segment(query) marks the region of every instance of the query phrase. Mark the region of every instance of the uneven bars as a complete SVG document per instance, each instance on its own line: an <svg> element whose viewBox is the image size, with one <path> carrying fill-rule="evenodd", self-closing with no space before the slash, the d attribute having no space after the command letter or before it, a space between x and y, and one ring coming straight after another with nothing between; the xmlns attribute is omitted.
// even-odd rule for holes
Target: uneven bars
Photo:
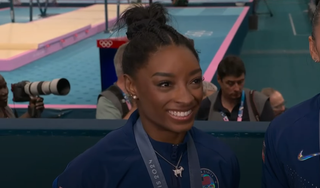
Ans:
<svg viewBox="0 0 320 188"><path fill-rule="evenodd" d="M108 7L107 2L108 4L107 0L104 0L105 8L105 33L109 33L108 24Z"/></svg>
<svg viewBox="0 0 320 188"><path fill-rule="evenodd" d="M30 19L30 22L33 21L33 1L31 0L29 2L29 10L30 14L29 12Z"/></svg>
<svg viewBox="0 0 320 188"><path fill-rule="evenodd" d="M117 3L117 22L119 20L120 8L120 0L118 0Z"/></svg>
<svg viewBox="0 0 320 188"><path fill-rule="evenodd" d="M15 16L14 11L13 0L10 0L10 10L11 22L14 23L15 21Z"/></svg>

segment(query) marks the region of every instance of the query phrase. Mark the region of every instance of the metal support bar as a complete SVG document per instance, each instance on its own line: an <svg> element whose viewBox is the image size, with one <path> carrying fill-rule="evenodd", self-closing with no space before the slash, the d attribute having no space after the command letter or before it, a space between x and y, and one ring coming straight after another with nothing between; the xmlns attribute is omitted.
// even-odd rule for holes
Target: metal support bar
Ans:
<svg viewBox="0 0 320 188"><path fill-rule="evenodd" d="M30 14L29 12L30 16L29 14L30 18L30 22L33 21L33 1L31 0L29 2L29 6L30 12L29 10Z"/></svg>
<svg viewBox="0 0 320 188"><path fill-rule="evenodd" d="M107 0L104 0L105 8L105 33L109 33L110 31L109 32L108 19L108 4Z"/></svg>
<svg viewBox="0 0 320 188"><path fill-rule="evenodd" d="M118 0L117 3L117 20L119 20L120 12L120 0Z"/></svg>
<svg viewBox="0 0 320 188"><path fill-rule="evenodd" d="M13 2L15 0L10 0L10 10L11 22L14 23L15 21L15 16Z"/></svg>

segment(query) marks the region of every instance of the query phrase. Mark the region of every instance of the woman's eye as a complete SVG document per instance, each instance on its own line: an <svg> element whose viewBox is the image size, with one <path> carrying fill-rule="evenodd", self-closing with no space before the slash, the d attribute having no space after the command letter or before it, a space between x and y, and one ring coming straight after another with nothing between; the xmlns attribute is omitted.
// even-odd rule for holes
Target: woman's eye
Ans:
<svg viewBox="0 0 320 188"><path fill-rule="evenodd" d="M193 80L193 82L191 83L197 84L201 83L203 80L204 79L201 78Z"/></svg>
<svg viewBox="0 0 320 188"><path fill-rule="evenodd" d="M169 87L170 85L170 83L168 82L163 82L161 83L157 86L164 87Z"/></svg>

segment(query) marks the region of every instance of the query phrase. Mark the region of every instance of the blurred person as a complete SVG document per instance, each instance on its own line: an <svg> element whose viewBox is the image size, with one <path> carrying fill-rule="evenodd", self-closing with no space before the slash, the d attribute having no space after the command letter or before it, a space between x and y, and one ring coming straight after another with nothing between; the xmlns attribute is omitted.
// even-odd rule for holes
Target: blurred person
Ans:
<svg viewBox="0 0 320 188"><path fill-rule="evenodd" d="M19 0L13 0L13 4L16 6L17 6L21 5L21 1ZM10 2L10 1L9 0L9 2Z"/></svg>
<svg viewBox="0 0 320 188"><path fill-rule="evenodd" d="M168 18L166 9L159 3L153 3L148 6L138 5L125 11L118 22L121 28L127 26L127 36L130 41L125 49L123 56L123 70L125 77L126 89L137 103L137 109L130 117L124 126L110 133L95 145L73 160L69 164L62 174L57 177L53 184L53 188L125 188L129 187L142 188L170 188L176 187L183 188L196 188L205 186L229 188L239 188L239 166L235 154L225 145L211 135L201 131L193 126L195 116L203 97L202 72L200 67L198 54L188 39L166 23Z"/></svg>
<svg viewBox="0 0 320 188"><path fill-rule="evenodd" d="M96 112L96 119L128 119L132 113L136 110L136 105L132 99L129 97L125 88L124 77L122 67L122 59L124 50L127 45L127 43L120 46L117 51L114 58L114 63L116 74L118 79L116 83L104 91L98 96L98 100Z"/></svg>
<svg viewBox="0 0 320 188"><path fill-rule="evenodd" d="M320 127L319 121L320 105L320 96L318 93L317 95L287 110L281 115L274 119L270 124L265 135L265 142L263 150L264 151L263 155L262 186L264 188L313 188L320 187L320 169L319 165L320 149L320 139L319 135ZM312 22L312 33L309 37L309 48L312 59L319 64L320 58L320 6L318 3Z"/></svg>
<svg viewBox="0 0 320 188"><path fill-rule="evenodd" d="M2 75L0 75L0 118L16 118L16 117L12 110L8 105L8 96L9 92L6 81ZM39 112L43 112L44 108L43 98L41 97L31 98L30 100L27 112L21 116L19 117L22 118L33 118L31 114L32 114L32 110L35 108L36 109L41 111Z"/></svg>
<svg viewBox="0 0 320 188"><path fill-rule="evenodd" d="M58 6L58 4L57 0L53 0L50 2L56 6Z"/></svg>
<svg viewBox="0 0 320 188"><path fill-rule="evenodd" d="M203 81L203 90L204 94L203 99L204 99L209 96L216 92L217 91L217 87L212 83L211 82Z"/></svg>
<svg viewBox="0 0 320 188"><path fill-rule="evenodd" d="M244 89L246 70L243 61L239 57L235 56L227 56L219 63L217 70L217 78L221 89L203 100L196 119L199 120L228 121L271 121L274 117L273 111L270 104L268 97L267 97L259 92L245 88Z"/></svg>
<svg viewBox="0 0 320 188"><path fill-rule="evenodd" d="M266 88L262 89L261 93L265 95L269 98L271 106L272 106L275 116L277 116L283 113L286 109L285 105L285 101L281 93L278 91L272 88Z"/></svg>

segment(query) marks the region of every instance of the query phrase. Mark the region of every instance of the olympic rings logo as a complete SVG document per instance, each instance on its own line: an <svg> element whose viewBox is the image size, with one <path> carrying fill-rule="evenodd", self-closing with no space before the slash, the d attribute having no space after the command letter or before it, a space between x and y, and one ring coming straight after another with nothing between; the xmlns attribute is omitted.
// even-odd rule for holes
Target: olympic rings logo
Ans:
<svg viewBox="0 0 320 188"><path fill-rule="evenodd" d="M114 43L110 40L100 40L99 43L103 48L110 48L113 44Z"/></svg>

